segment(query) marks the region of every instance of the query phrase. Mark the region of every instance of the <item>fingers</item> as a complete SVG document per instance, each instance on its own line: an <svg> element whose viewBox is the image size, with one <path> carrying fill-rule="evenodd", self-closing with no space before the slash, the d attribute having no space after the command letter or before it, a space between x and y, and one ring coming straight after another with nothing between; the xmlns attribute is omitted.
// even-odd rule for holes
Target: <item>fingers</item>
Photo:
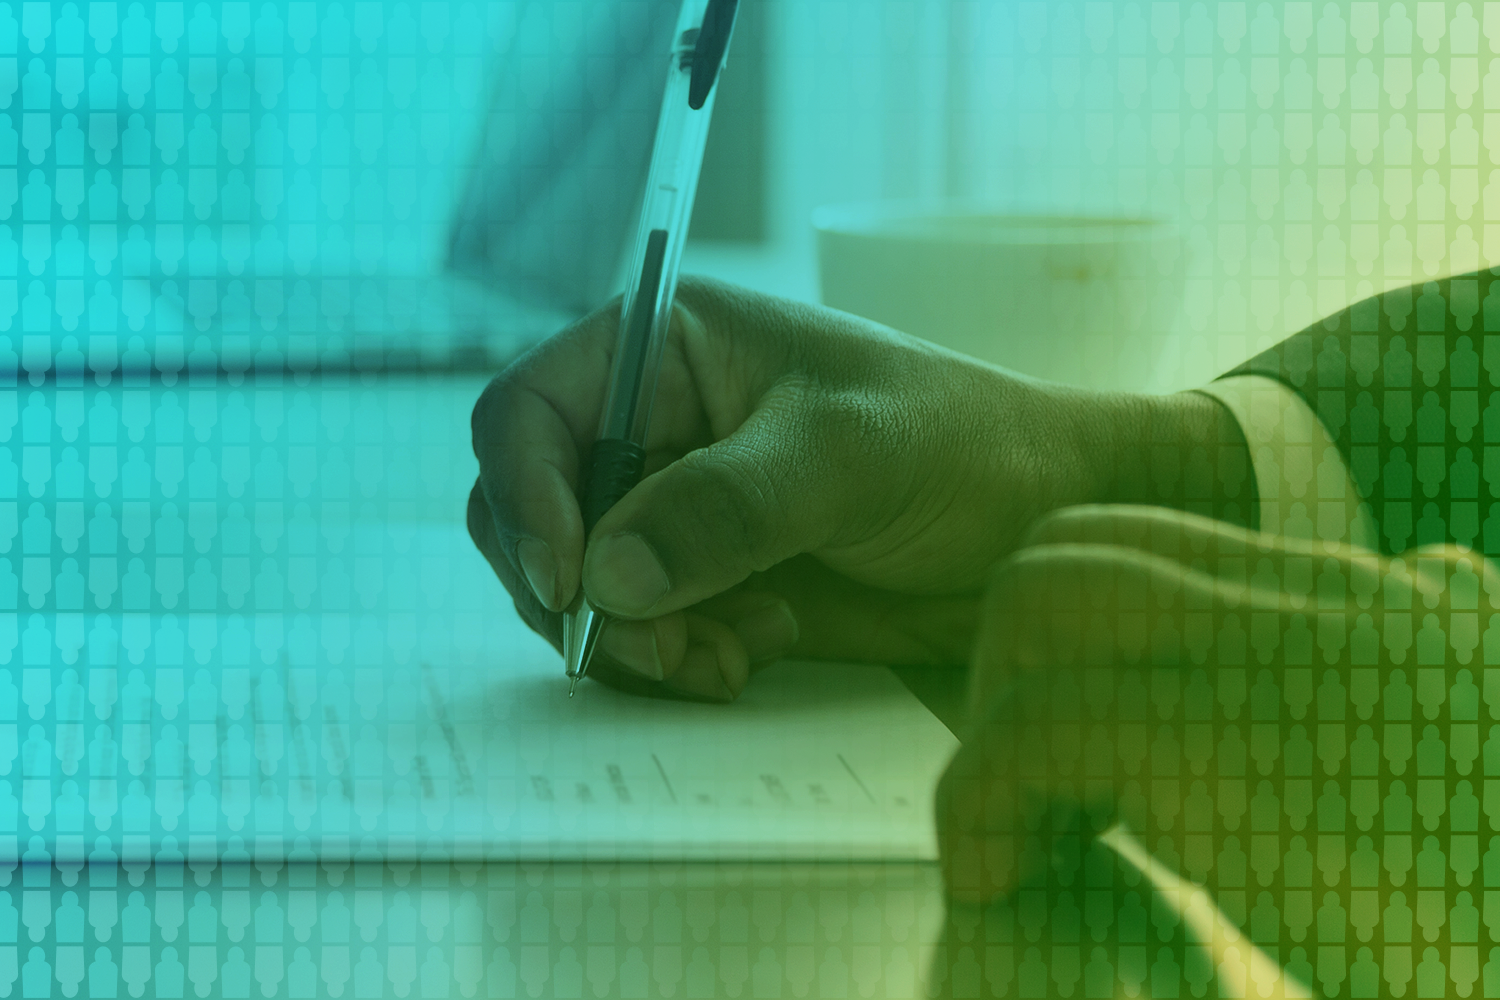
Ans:
<svg viewBox="0 0 1500 1000"><path fill-rule="evenodd" d="M480 463L480 486L494 519L494 534L499 550L548 610L569 606L578 590L587 540L576 496L584 471L583 463L597 434L618 332L619 302L538 345L496 378L481 395L472 417L474 448ZM785 320L778 322L770 301L705 280L682 281L656 385L646 458L647 473L655 473L739 430L785 362ZM660 588L649 561L630 542L627 530L623 546L617 538L605 562L639 589ZM681 609L738 581L730 578L723 585L655 609L623 603L605 608L618 616L641 618ZM681 516L667 490L665 521ZM767 329L740 322L748 315Z"/></svg>
<svg viewBox="0 0 1500 1000"><path fill-rule="evenodd" d="M1058 686L1059 676L1027 671L991 699L985 717L966 734L963 744L940 781L936 798L938 831L944 879L953 901L979 906L1044 877L1049 852L1045 846L1063 835L1084 840L1105 830L1117 817L1114 783L1098 778L1098 769L1088 764L1059 767L1059 752L1076 743L1077 724L1049 725L1040 720L1069 719L1067 685ZM1073 671L1062 671L1064 677L1076 677Z"/></svg>
<svg viewBox="0 0 1500 1000"><path fill-rule="evenodd" d="M595 656L600 669L591 667L589 675L630 693L723 703L734 700L742 692L755 664L731 627L704 615L681 612L650 621L614 621L607 627ZM654 679L639 665L649 657L660 657L657 663L663 677ZM648 635L654 628L670 633L660 638ZM616 664L623 663L629 668L623 672Z"/></svg>
<svg viewBox="0 0 1500 1000"><path fill-rule="evenodd" d="M730 700L742 691L750 666L778 659L787 653L798 640L798 625L786 601L773 593L737 589L684 612L675 612L648 620L612 620L606 626L599 643L599 652L643 677L665 683L670 690L717 700Z"/></svg>
<svg viewBox="0 0 1500 1000"><path fill-rule="evenodd" d="M661 681L680 667L687 648L685 615L679 612L651 620L639 621L615 620L608 622L599 638L596 655L603 654L625 667L650 680Z"/></svg>
<svg viewBox="0 0 1500 1000"><path fill-rule="evenodd" d="M980 622L970 677L970 712L986 712L994 691L1019 673L1064 667L1107 666L1126 660L1170 660L1170 651L1152 647L1142 623L1179 616L1183 609L1224 606L1226 584L1170 559L1147 552L1116 546L1071 543L1034 546L1016 553L997 568L980 607Z"/></svg>
<svg viewBox="0 0 1500 1000"><path fill-rule="evenodd" d="M689 645L680 668L666 683L668 689L683 694L713 701L730 701L742 692L749 677L750 663L742 645L729 627L706 616L690 615L687 620Z"/></svg>
<svg viewBox="0 0 1500 1000"><path fill-rule="evenodd" d="M1360 608L1368 608L1381 584L1388 562L1377 553L1354 546L1259 533L1196 515L1164 508L1123 505L1096 505L1065 508L1040 519L1029 532L1026 545L1092 544L1148 553L1215 578L1222 586L1217 592L1225 608L1234 609L1242 600L1260 610L1285 604L1298 611L1306 604L1312 573L1332 571L1348 580L1349 591ZM1406 554L1416 572L1415 583L1426 596L1441 590L1444 566L1480 562L1467 550L1450 546L1437 546ZM1500 575L1486 582L1500 596Z"/></svg>
<svg viewBox="0 0 1500 1000"><path fill-rule="evenodd" d="M575 494L581 449L595 433L609 364L609 341L613 325L606 314L597 314L542 344L495 379L481 395L472 415L473 446L480 465L479 486L493 519L493 536L499 553L518 571L517 577L549 611L559 611L570 603L577 588L584 543L583 528Z"/></svg>
<svg viewBox="0 0 1500 1000"><path fill-rule="evenodd" d="M547 610L525 582L517 568L506 556L496 535L494 518L477 481L471 492L467 507L467 526L471 539L511 595L518 614L525 623L561 652L561 618Z"/></svg>
<svg viewBox="0 0 1500 1000"><path fill-rule="evenodd" d="M1040 519L1030 530L1025 544L1032 547L1077 543L1109 546L1151 553L1216 578L1223 586L1218 592L1226 608L1233 609L1243 594L1254 607L1266 609L1280 605L1296 611L1306 608L1313 572L1338 583L1334 604L1342 611L1345 589L1348 599L1360 608L1369 610L1382 590L1413 588L1429 610L1455 598L1448 590L1450 578L1459 580L1458 601L1468 601L1466 587L1477 585L1489 599L1492 608L1500 608L1500 570L1472 548L1449 543L1420 546L1392 559L1360 547L1258 533L1192 514L1162 508L1122 505L1096 505L1065 508Z"/></svg>
<svg viewBox="0 0 1500 1000"><path fill-rule="evenodd" d="M1333 557L1348 561L1374 554L1352 546L1261 533L1199 515L1162 507L1122 505L1081 505L1060 509L1038 520L1028 532L1024 545L1078 542L1118 546L1148 552L1189 565L1204 564L1212 572L1214 557L1253 555L1284 559L1290 557Z"/></svg>
<svg viewBox="0 0 1500 1000"><path fill-rule="evenodd" d="M659 684L659 692L718 701L730 701L743 690L751 665L775 660L786 654L798 640L798 625L785 600L770 592L739 588L687 612L676 612L645 621L612 620L603 631L589 675L621 687L621 673ZM518 614L527 625L561 650L561 615L546 609L523 581L517 568L503 555L495 535L494 520L477 482L470 495L467 520L471 538L513 597ZM629 689L638 693L654 693L636 684Z"/></svg>
<svg viewBox="0 0 1500 1000"><path fill-rule="evenodd" d="M1196 564L1212 571L1218 556L1270 555L1275 558L1336 555L1347 558L1364 552L1348 546L1330 547L1324 543L1260 533L1202 516L1161 507L1126 505L1083 505L1061 509L1039 520L1028 534L1026 545L1072 542L1082 542L1118 546L1148 552L1188 565Z"/></svg>
<svg viewBox="0 0 1500 1000"><path fill-rule="evenodd" d="M1038 520L1028 532L1024 545L1032 545L1074 542L1121 546L1177 559L1189 559L1194 555L1202 556L1211 546L1216 549L1237 544L1242 548L1255 540L1255 533L1217 520L1167 508L1124 504L1118 505L1079 505L1058 510Z"/></svg>
<svg viewBox="0 0 1500 1000"><path fill-rule="evenodd" d="M833 570L812 555L802 555L786 561L755 577L756 583L784 597L799 627L795 653L802 658L929 667L968 668L978 619L979 594L941 595L913 595L861 584Z"/></svg>
<svg viewBox="0 0 1500 1000"><path fill-rule="evenodd" d="M798 640L798 624L786 601L774 593L737 588L687 612L674 612L647 621L612 620L601 635L589 676L633 693L671 695L711 701L731 701L742 692L754 665L770 662L786 654ZM495 535L494 520L477 482L470 495L467 520L471 538L512 595L518 614L527 625L561 650L561 615L544 607L509 560L504 557Z"/></svg>
<svg viewBox="0 0 1500 1000"><path fill-rule="evenodd" d="M815 457L819 447L813 436L797 426L796 406L770 405L758 410L726 438L691 452L644 480L601 518L590 540L583 567L583 585L592 603L613 615L630 618L652 617L686 608L708 599L797 554L818 548L838 522L828 474Z"/></svg>
<svg viewBox="0 0 1500 1000"><path fill-rule="evenodd" d="M1069 543L1032 546L999 566L984 600L971 677L971 712L963 744L940 785L937 807L946 881L954 898L980 904L1014 889L1036 874L1020 865L1026 838L1100 833L1132 799L1115 769L1117 728L1093 726L1086 753L1080 695L1086 680L1109 684L1091 672L1134 661L1171 667L1178 665L1172 648L1155 648L1150 628L1156 617L1221 603L1221 582L1170 559L1140 550L1099 544ZM1171 595L1162 609L1152 593Z"/></svg>
<svg viewBox="0 0 1500 1000"><path fill-rule="evenodd" d="M1149 756L1145 681L1175 689L1174 670L1202 662L1215 689L1213 651L1239 650L1227 663L1298 664L1334 671L1335 686L1352 684L1346 668L1470 662L1479 639L1465 624L1490 571L1476 553L1454 546L1423 548L1390 560L1352 549L1336 559L1323 550L1319 564L1273 541L1283 579L1242 594L1235 581L1198 569L1213 561L1190 563L1139 548L1075 539L1095 537L1080 528L1160 523L1158 518L1080 517L1044 528L1050 541L1027 548L999 567L984 600L973 666L969 731L946 779L938 803L946 876L956 895L979 901L1017 887L1028 876L1018 861L1025 837L1054 838L1084 818L1093 833L1114 814L1140 833L1169 834L1182 828L1178 795L1141 770ZM1315 594L1292 592L1293 563L1299 559L1318 575ZM1137 707L1125 712L1126 689L1138 691ZM1116 689L1128 668L1135 676Z"/></svg>

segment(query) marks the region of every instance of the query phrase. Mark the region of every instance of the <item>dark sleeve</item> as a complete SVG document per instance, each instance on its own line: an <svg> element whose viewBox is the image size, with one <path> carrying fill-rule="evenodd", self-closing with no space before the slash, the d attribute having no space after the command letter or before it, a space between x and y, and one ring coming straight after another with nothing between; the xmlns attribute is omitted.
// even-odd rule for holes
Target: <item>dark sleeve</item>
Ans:
<svg viewBox="0 0 1500 1000"><path fill-rule="evenodd" d="M1419 544L1455 542L1480 548L1488 555L1500 554L1500 418L1500 281L1488 270L1385 292L1323 319L1228 374L1255 374L1277 379L1296 391L1318 415L1351 467L1353 477L1378 523L1382 549L1393 554Z"/></svg>

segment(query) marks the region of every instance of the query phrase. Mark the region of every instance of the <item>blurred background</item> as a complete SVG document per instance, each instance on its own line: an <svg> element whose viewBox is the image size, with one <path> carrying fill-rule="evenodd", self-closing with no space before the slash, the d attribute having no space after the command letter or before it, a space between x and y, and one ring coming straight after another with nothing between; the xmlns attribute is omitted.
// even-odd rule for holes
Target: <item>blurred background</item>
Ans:
<svg viewBox="0 0 1500 1000"><path fill-rule="evenodd" d="M504 0L482 3L33 3L0 7L0 95L9 102L0 151L0 329L30 336L37 359L69 337L98 364L129 349L130 334L161 335L158 354L190 353L200 332L224 358L254 352L268 333L286 350L367 336L382 350L453 334L490 339L490 364L617 290L655 119L673 0ZM821 297L813 210L831 202L959 202L991 211L1172 220L1178 249L1153 253L1155 273L1179 303L1178 346L1160 359L1179 383L1208 377L1320 317L1386 288L1476 268L1500 251L1485 219L1500 211L1489 161L1500 134L1485 115L1500 99L1500 76L1491 67L1500 18L1491 6L1461 3L1017 2L1013 0L744 0L709 144L685 267L809 302Z"/></svg>
<svg viewBox="0 0 1500 1000"><path fill-rule="evenodd" d="M749 0L714 127L717 152L757 148L740 130L763 130L762 154L754 168L727 154L706 163L694 233L700 241L686 264L804 299L816 297L816 246L809 218L819 204L874 199L960 199L1014 212L1167 218L1179 222L1182 254L1159 269L1182 280L1181 350L1163 357L1183 385L1210 377L1317 319L1383 290L1478 268L1500 255L1500 177L1492 180L1500 102L1500 8L1470 3L1036 2L949 0L781 3ZM758 182L759 198L738 199Z"/></svg>

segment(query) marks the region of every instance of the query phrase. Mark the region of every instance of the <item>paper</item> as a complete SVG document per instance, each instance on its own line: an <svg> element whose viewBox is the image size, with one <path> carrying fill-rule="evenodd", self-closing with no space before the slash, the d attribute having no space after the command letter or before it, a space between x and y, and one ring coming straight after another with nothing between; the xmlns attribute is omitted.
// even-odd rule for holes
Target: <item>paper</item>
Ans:
<svg viewBox="0 0 1500 1000"><path fill-rule="evenodd" d="M944 727L884 668L785 662L756 675L737 703L709 705L628 696L589 682L570 701L559 655L521 623L489 569L454 528L413 525L406 541L427 592L446 595L438 608L359 615L220 616L209 622L143 615L90 618L90 639L75 665L26 668L17 656L0 674L0 861L44 852L64 864L113 853L127 861L183 855L187 860L304 858L691 859L935 858L931 793L957 743ZM61 616L35 616L27 628L62 634ZM326 654L349 635L339 663Z"/></svg>
<svg viewBox="0 0 1500 1000"><path fill-rule="evenodd" d="M865 667L784 663L756 677L740 700L728 707L628 697L592 684L570 701L555 663L483 685L453 684L453 700L473 696L484 700L482 720L457 723L435 680L424 684L424 713L413 727L393 730L388 756L410 760L405 792L416 799L422 817L414 826L452 830L456 850L527 857L594 856L625 858L787 857L935 858L930 800L935 781L955 747L952 737L887 671Z"/></svg>

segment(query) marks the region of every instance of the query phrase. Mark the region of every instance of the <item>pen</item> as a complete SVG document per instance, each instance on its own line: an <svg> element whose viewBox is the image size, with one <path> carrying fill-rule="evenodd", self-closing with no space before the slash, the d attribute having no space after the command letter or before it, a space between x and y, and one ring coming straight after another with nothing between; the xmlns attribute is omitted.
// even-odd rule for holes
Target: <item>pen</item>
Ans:
<svg viewBox="0 0 1500 1000"><path fill-rule="evenodd" d="M664 341L668 331L682 247L685 241L715 96L715 83L727 52L738 0L684 0L677 22L630 274L622 305L621 322L598 434L580 488L580 504L586 539L600 518L642 478L646 438ZM564 657L570 699L587 669L606 617L590 605L581 589L564 616Z"/></svg>

